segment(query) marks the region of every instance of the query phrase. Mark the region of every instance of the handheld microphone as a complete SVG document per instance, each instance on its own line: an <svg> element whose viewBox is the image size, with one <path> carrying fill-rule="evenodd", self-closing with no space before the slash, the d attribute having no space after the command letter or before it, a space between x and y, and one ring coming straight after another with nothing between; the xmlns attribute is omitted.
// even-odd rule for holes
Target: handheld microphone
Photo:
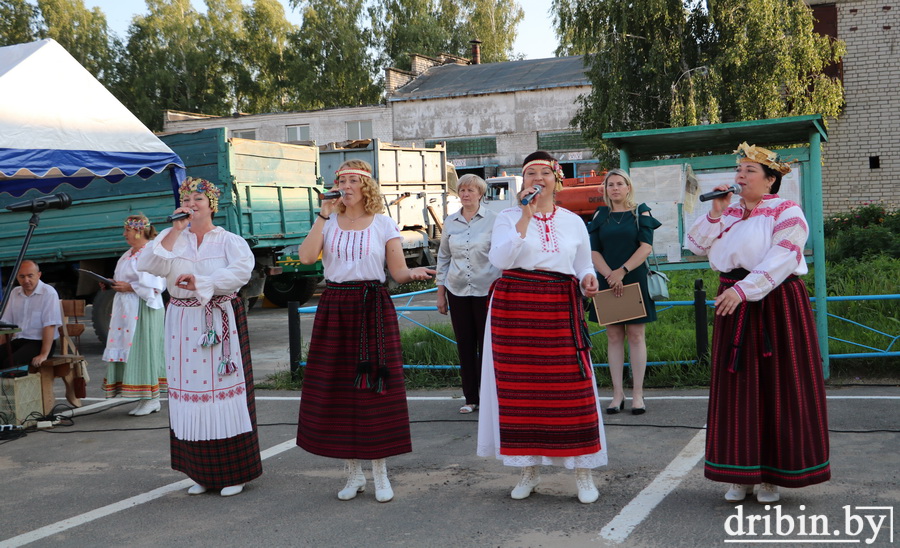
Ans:
<svg viewBox="0 0 900 548"><path fill-rule="evenodd" d="M72 199L67 193L60 193L48 196L43 196L30 200L26 200L5 206L7 210L15 212L28 211L35 213L39 213L49 209L64 209L68 207L72 204Z"/></svg>
<svg viewBox="0 0 900 548"><path fill-rule="evenodd" d="M192 214L184 212L180 212L167 216L166 221L170 223L174 221L190 218Z"/></svg>
<svg viewBox="0 0 900 548"><path fill-rule="evenodd" d="M736 183L733 183L729 188L725 190L721 190L713 191L699 195L699 199L702 203L719 197L727 195L728 193L739 194L741 193L743 187Z"/></svg>
<svg viewBox="0 0 900 548"><path fill-rule="evenodd" d="M344 191L340 190L334 190L320 194L320 199L324 201L325 200L336 199L340 198L344 195Z"/></svg>
<svg viewBox="0 0 900 548"><path fill-rule="evenodd" d="M539 185L535 185L536 191L522 198L520 201L522 205L527 205L536 198L538 194L540 194L543 189L543 187Z"/></svg>

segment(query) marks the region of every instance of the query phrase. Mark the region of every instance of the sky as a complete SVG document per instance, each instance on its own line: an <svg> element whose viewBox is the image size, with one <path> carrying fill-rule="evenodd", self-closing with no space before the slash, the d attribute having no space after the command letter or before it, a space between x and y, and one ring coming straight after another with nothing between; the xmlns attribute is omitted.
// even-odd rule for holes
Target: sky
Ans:
<svg viewBox="0 0 900 548"><path fill-rule="evenodd" d="M557 43L552 27L552 20L549 14L551 0L517 0L525 12L524 20L519 24L517 39L514 45L514 52L525 54L526 59L536 59L552 57ZM133 15L146 12L145 0L83 0L87 8L98 7L106 14L108 26L121 37L124 37ZM301 24L299 13L291 11L288 0L281 0L289 20L295 24ZM205 11L205 3L201 0L191 0L197 11Z"/></svg>

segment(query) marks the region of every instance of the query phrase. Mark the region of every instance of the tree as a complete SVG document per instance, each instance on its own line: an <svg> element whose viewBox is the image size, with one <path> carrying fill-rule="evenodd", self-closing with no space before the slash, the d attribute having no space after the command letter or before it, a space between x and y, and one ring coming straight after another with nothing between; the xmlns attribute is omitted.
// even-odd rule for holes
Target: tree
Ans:
<svg viewBox="0 0 900 548"><path fill-rule="evenodd" d="M468 36L466 42L476 38L482 41L481 48L481 58L483 63L491 63L507 61L511 59L513 54L513 46L517 33L516 28L524 17L524 10L513 0L469 0L469 23L462 28L464 36Z"/></svg>
<svg viewBox="0 0 900 548"><path fill-rule="evenodd" d="M823 67L840 59L844 44L812 33L812 12L799 0L717 0L713 2L673 0L634 0L628 4L614 0L553 0L554 22L560 42L558 53L585 54L592 91L584 97L574 121L604 164L614 164L616 155L600 138L604 132L636 130L818 113L828 117L838 115L842 101L841 83L822 74Z"/></svg>
<svg viewBox="0 0 900 548"><path fill-rule="evenodd" d="M277 0L254 0L252 7L245 10L243 21L244 31L237 48L241 55L241 62L237 72L237 110L254 113L278 111L287 108L292 83L289 79L285 68L290 56L290 35L297 32L297 28L286 19L283 5Z"/></svg>
<svg viewBox="0 0 900 548"><path fill-rule="evenodd" d="M108 85L113 81L115 64L120 45L108 29L104 13L98 8L86 9L83 0L38 0L38 5L44 24L40 32L41 38L53 38L62 46L83 66L102 83Z"/></svg>
<svg viewBox="0 0 900 548"><path fill-rule="evenodd" d="M38 9L24 0L0 0L0 46L4 46L35 41L38 36Z"/></svg>
<svg viewBox="0 0 900 548"><path fill-rule="evenodd" d="M375 65L368 51L374 44L371 33L363 29L363 0L291 0L292 7L302 6L303 21L299 33L294 33L291 37L293 55L290 64L290 75L296 88L292 100L297 108L314 109L377 104L381 99L381 90L373 81Z"/></svg>

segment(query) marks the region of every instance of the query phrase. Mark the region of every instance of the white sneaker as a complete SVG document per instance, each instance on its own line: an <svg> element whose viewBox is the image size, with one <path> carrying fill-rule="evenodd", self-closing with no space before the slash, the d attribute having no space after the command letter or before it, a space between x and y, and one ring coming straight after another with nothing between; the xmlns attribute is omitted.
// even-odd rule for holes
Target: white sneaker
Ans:
<svg viewBox="0 0 900 548"><path fill-rule="evenodd" d="M226 497L233 496L239 494L243 491L245 484L238 484L240 485L229 486L222 488L220 494L222 497Z"/></svg>
<svg viewBox="0 0 900 548"><path fill-rule="evenodd" d="M142 407L141 407L135 411L134 416L142 416L147 415L161 411L161 406L160 402L158 398L148 400L142 400Z"/></svg>
<svg viewBox="0 0 900 548"><path fill-rule="evenodd" d="M579 501L586 504L595 502L599 497L599 493L592 477L592 470L585 468L576 468L576 479L577 493Z"/></svg>
<svg viewBox="0 0 900 548"><path fill-rule="evenodd" d="M521 479L511 493L511 499L520 500L529 497L533 490L540 482L540 470L535 466L527 466L523 468Z"/></svg>
<svg viewBox="0 0 900 548"><path fill-rule="evenodd" d="M362 468L358 460L354 459L346 459L346 465L348 474L348 478L344 488L338 492L338 499L344 501L351 500L357 496L357 494L365 491L366 481Z"/></svg>
<svg viewBox="0 0 900 548"><path fill-rule="evenodd" d="M753 485L732 484L730 489L726 492L725 496L725 500L731 502L738 502L744 500L746 496L748 491L752 491Z"/></svg>
<svg viewBox="0 0 900 548"><path fill-rule="evenodd" d="M780 500L779 486L767 483L762 483L757 493L757 502L765 504L777 502Z"/></svg>
<svg viewBox="0 0 900 548"><path fill-rule="evenodd" d="M207 488L199 484L192 485L187 491L189 495L199 495L205 493L207 490Z"/></svg>

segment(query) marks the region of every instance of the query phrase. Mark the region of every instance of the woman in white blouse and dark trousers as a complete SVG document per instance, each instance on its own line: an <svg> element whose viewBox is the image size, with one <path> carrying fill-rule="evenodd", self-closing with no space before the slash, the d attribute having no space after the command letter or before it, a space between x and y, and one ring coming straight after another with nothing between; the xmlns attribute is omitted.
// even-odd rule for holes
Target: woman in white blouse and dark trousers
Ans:
<svg viewBox="0 0 900 548"><path fill-rule="evenodd" d="M458 192L462 205L461 210L447 217L444 224L438 256L436 281L437 289L437 309L442 314L447 314L449 309L460 361L460 372L465 403L458 412L466 414L478 409L481 375L481 360L484 331L488 308L488 294L491 284L500 276L500 271L492 265L488 257L496 213L479 206L487 188L484 180L473 174L467 174L459 179Z"/></svg>

